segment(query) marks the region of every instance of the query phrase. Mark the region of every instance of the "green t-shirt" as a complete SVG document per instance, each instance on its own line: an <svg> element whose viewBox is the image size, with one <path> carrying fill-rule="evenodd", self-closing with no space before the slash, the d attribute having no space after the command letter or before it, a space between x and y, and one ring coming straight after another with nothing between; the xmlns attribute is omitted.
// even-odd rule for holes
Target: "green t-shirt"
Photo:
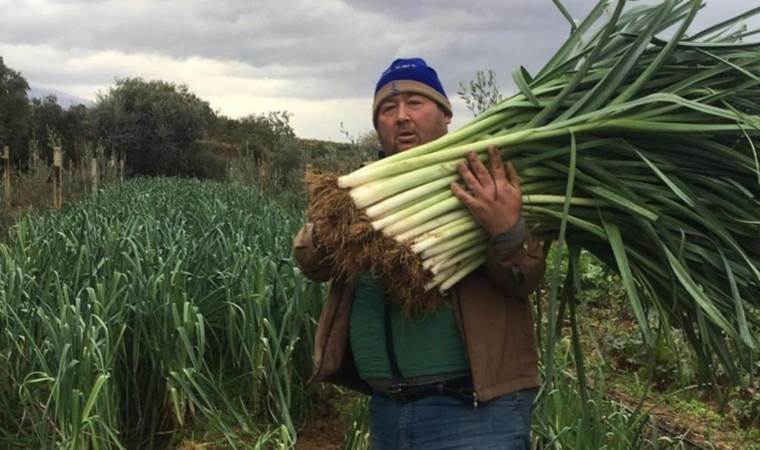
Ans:
<svg viewBox="0 0 760 450"><path fill-rule="evenodd" d="M461 336L456 324L453 310L448 306L444 306L432 313L423 316L410 318L404 317L399 305L394 301L391 308L391 325L394 348L399 368L405 378L440 375L444 374L461 375L469 373L469 366ZM385 291L382 282L368 274L362 274L357 277L356 289L350 319L350 341L355 363L361 377L366 380L392 378L384 331Z"/></svg>

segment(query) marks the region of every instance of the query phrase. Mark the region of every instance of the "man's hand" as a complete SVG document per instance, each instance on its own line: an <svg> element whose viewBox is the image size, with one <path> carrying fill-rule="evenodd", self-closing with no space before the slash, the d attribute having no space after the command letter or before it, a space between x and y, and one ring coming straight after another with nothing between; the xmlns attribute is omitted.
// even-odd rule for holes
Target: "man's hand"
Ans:
<svg viewBox="0 0 760 450"><path fill-rule="evenodd" d="M498 150L494 147L489 147L490 169L489 171L473 152L468 153L468 165L460 163L457 169L470 192L466 190L456 182L452 183L451 188L454 194L463 202L475 219L488 232L491 237L496 236L507 231L519 221L521 216L522 198L519 176L511 162L505 167L502 163Z"/></svg>

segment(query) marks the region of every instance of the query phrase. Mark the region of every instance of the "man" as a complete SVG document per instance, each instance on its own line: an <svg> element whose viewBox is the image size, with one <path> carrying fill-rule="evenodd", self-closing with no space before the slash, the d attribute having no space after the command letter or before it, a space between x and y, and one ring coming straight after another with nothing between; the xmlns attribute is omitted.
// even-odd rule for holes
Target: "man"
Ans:
<svg viewBox="0 0 760 450"><path fill-rule="evenodd" d="M544 271L542 248L527 235L521 213L520 181L512 165L503 166L496 150L491 148L488 168L472 154L458 167L463 183L452 183L452 190L491 237L485 264L451 288L445 306L423 317L404 317L398 304L386 294L381 281L365 273L351 279L333 278L316 334L314 382L330 382L371 394L371 440L373 449L529 449L532 406L539 382L533 318L527 296L538 286ZM420 58L395 60L376 84L372 118L385 156L421 145L445 135L452 116L450 103L435 71ZM331 280L331 269L326 261L329 250L321 247L310 223L303 227L294 240L294 256L303 273L317 282Z"/></svg>

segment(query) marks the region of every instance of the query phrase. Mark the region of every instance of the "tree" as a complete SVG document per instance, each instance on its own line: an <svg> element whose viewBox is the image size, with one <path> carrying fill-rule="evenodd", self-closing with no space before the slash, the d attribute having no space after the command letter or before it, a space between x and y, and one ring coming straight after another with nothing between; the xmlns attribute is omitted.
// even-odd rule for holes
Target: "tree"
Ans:
<svg viewBox="0 0 760 450"><path fill-rule="evenodd" d="M85 105L79 104L80 105L71 106L63 112L62 121L60 125L60 134L67 157L75 161L80 162L87 144L96 140L95 133L92 122L91 112Z"/></svg>
<svg viewBox="0 0 760 450"><path fill-rule="evenodd" d="M29 139L38 150L41 158L49 162L52 158L52 146L61 145L64 150L65 159L81 163L84 147L95 139L89 109L83 104L72 106L65 110L61 107L55 96L50 95L42 99L36 98L31 100L30 109L30 132Z"/></svg>
<svg viewBox="0 0 760 450"><path fill-rule="evenodd" d="M16 148L25 148L24 142L27 130L30 111L27 93L29 86L27 82L20 73L9 68L5 65L2 57L0 57L0 145L10 145Z"/></svg>
<svg viewBox="0 0 760 450"><path fill-rule="evenodd" d="M258 160L271 160L283 156L282 148L295 138L295 134L290 124L290 119L291 115L285 111L272 111L265 115L249 115L239 120L241 130L249 153Z"/></svg>
<svg viewBox="0 0 760 450"><path fill-rule="evenodd" d="M459 96L464 100L468 109L476 116L498 103L503 99L495 79L494 71L489 69L487 72L481 70L477 71L475 80L471 80L467 83L463 82L459 83L460 89L458 92Z"/></svg>
<svg viewBox="0 0 760 450"><path fill-rule="evenodd" d="M50 161L52 158L52 147L56 145L62 145L61 138L61 130L63 121L64 113L55 96L50 95L42 99L37 98L32 99L30 107L31 112L30 117L30 139L35 140L41 156L43 160ZM66 151L69 148L64 147Z"/></svg>
<svg viewBox="0 0 760 450"><path fill-rule="evenodd" d="M126 154L128 167L133 173L148 175L179 175L192 173L191 161L196 147L191 144L205 136L207 126L214 113L207 103L189 91L187 86L160 81L145 81L140 78L117 79L115 85L104 95L100 95L93 110L93 117L98 136L109 153Z"/></svg>

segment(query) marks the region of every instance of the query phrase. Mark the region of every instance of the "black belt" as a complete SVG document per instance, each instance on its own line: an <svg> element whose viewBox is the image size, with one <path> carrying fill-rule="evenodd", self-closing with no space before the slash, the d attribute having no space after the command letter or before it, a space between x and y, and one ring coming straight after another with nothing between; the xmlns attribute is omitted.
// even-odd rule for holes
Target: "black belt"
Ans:
<svg viewBox="0 0 760 450"><path fill-rule="evenodd" d="M473 407L478 407L478 398L476 393L473 388L471 377L468 376L431 383L410 385L403 383L394 383L386 389L378 390L379 393L399 402L410 402L424 398L432 395L441 394L448 395L468 403L472 403Z"/></svg>

